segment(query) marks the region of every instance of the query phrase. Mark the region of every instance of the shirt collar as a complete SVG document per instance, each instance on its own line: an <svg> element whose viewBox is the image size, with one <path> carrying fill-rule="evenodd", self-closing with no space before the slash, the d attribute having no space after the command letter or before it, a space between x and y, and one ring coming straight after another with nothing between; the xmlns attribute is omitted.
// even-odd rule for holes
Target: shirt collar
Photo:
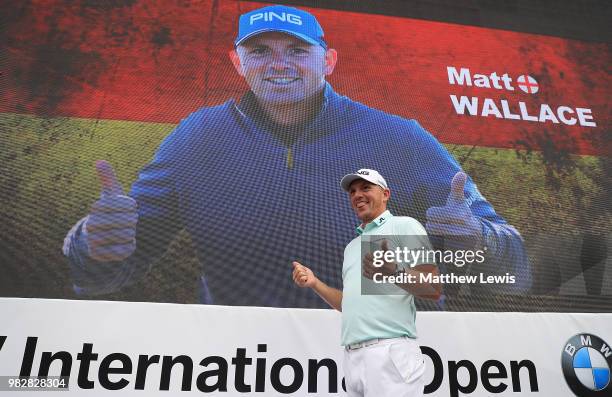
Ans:
<svg viewBox="0 0 612 397"><path fill-rule="evenodd" d="M361 236L364 232L369 231L381 226L382 225L393 216L388 209L376 218L367 224L363 228L361 224L356 228L356 232Z"/></svg>

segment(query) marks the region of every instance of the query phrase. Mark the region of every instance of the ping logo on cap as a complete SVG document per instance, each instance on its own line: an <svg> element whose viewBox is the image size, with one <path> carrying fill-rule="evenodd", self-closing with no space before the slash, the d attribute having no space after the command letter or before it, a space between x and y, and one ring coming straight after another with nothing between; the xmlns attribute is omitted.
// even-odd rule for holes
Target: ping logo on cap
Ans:
<svg viewBox="0 0 612 397"><path fill-rule="evenodd" d="M275 31L291 35L309 44L322 47L327 50L327 46L323 38L324 33L315 16L306 11L291 7L279 5L273 5L254 10L241 15L239 19L238 34L234 42L235 46L238 46L246 40L254 36L262 33Z"/></svg>
<svg viewBox="0 0 612 397"><path fill-rule="evenodd" d="M275 19L278 19L279 21L286 22L298 25L302 25L302 20L300 16L295 14L288 13L282 12L278 14L272 11L266 12L256 13L250 16L249 22L251 26L252 24L258 20L262 19L266 22L271 22Z"/></svg>
<svg viewBox="0 0 612 397"><path fill-rule="evenodd" d="M360 170L356 172L358 173L356 174L365 175L369 175L369 171L364 170Z"/></svg>

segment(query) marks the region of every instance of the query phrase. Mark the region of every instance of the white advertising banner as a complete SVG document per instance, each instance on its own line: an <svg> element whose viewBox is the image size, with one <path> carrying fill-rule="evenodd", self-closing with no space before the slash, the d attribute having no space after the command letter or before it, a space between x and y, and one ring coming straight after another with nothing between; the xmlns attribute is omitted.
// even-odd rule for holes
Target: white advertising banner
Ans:
<svg viewBox="0 0 612 397"><path fill-rule="evenodd" d="M227 396L255 395L262 396L343 396L342 351L340 344L340 314L331 310L262 308L119 302L0 298L0 393L19 390L19 396L36 395L47 387L60 386L60 381L68 381L68 390L56 391L59 395L98 396L157 396L204 395ZM612 314L491 313L421 312L417 318L419 340L427 365L425 393L429 396L611 396L610 364L612 357ZM43 387L41 381L26 377L49 376Z"/></svg>

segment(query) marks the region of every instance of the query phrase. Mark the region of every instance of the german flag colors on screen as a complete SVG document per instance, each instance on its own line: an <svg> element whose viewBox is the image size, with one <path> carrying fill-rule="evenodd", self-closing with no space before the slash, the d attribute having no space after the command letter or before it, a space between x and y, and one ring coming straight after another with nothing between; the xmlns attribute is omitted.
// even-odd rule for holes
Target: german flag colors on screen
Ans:
<svg viewBox="0 0 612 397"><path fill-rule="evenodd" d="M111 161L125 187L129 186L178 122L197 109L240 97L248 88L229 61L240 15L264 3L219 0L163 0L87 1L36 0L2 5L3 25L0 30L0 206L3 265L10 277L0 278L0 296L74 297L68 267L60 249L64 236L97 197L98 189L93 164L98 158ZM501 214L523 234L609 233L612 218L610 205L611 143L610 113L612 52L609 43L585 42L538 35L388 16L307 7L324 27L326 42L338 51L338 66L328 81L340 93L372 107L418 121L445 146L477 183L480 190ZM164 259L168 266L154 268L151 278L134 292L114 295L118 299L197 302L193 283L200 275L187 237L182 234ZM535 292L557 291L585 269L576 267L568 271L541 265L548 273L534 276ZM579 295L590 291L588 287L569 291ZM526 246L540 244L526 237Z"/></svg>
<svg viewBox="0 0 612 397"><path fill-rule="evenodd" d="M601 154L611 146L604 136L610 129L610 53L608 44L587 43L551 37L403 18L319 9L310 9L320 20L330 45L339 51L339 64L330 81L338 91L354 99L394 114L417 119L442 142L504 148L523 146L538 150L544 139L561 150L579 154ZM218 104L245 91L246 87L234 71L228 57L236 33L238 15L262 4L231 1L153 1L91 2L35 1L28 5L14 6L14 20L6 27L7 51L2 60L3 88L0 94L0 111L48 116L57 115L86 118L175 123L203 105Z"/></svg>

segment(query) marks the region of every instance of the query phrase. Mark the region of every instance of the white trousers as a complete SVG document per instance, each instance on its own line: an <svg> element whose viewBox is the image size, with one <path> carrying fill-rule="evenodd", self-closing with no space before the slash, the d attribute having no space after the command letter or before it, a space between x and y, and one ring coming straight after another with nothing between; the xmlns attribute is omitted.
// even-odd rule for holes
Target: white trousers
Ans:
<svg viewBox="0 0 612 397"><path fill-rule="evenodd" d="M425 371L425 363L418 344L415 339L407 338L382 339L378 343L352 350L345 350L343 366L348 397L422 397L424 386L423 375Z"/></svg>

